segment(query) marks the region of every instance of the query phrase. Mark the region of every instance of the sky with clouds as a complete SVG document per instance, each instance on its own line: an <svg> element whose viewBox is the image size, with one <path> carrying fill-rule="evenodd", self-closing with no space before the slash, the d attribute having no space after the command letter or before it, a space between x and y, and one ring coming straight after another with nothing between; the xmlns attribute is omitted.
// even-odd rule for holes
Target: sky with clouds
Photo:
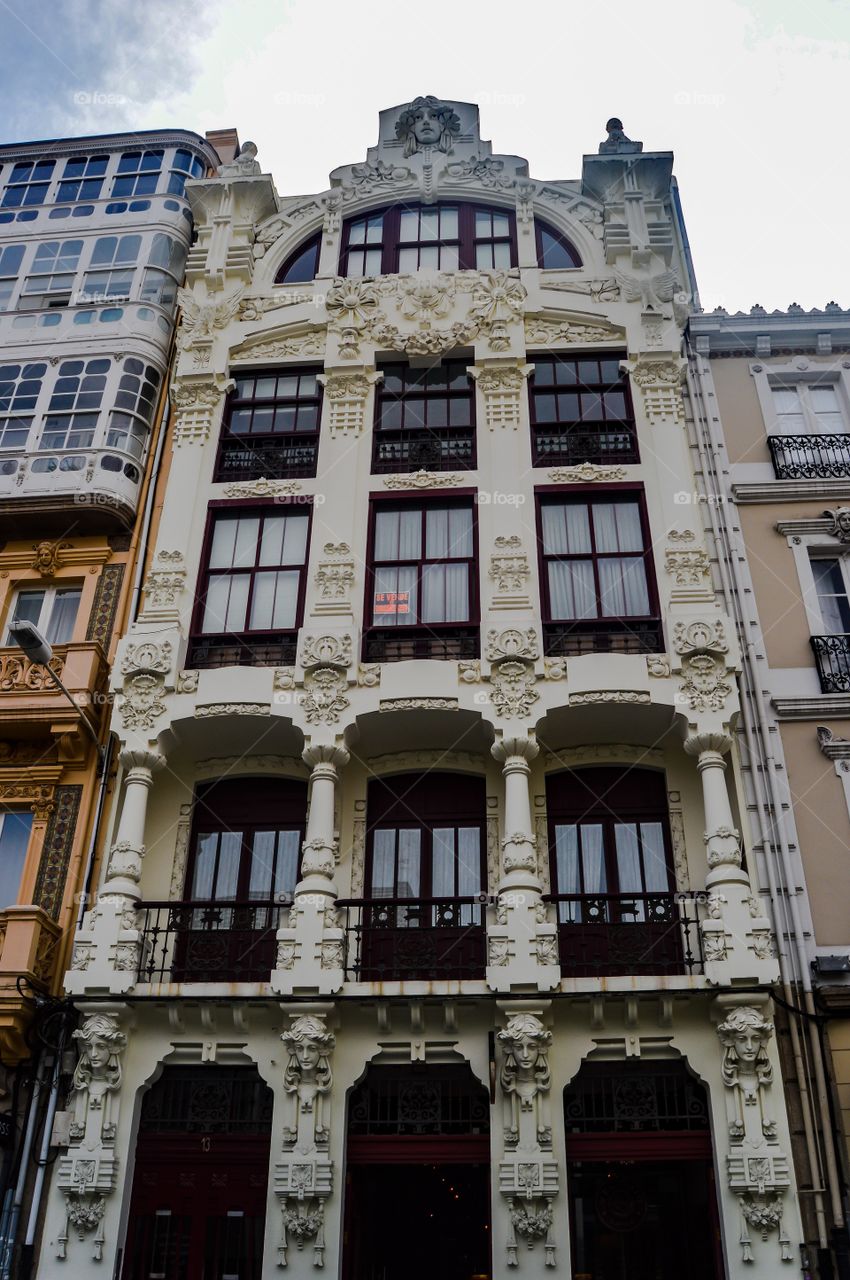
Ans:
<svg viewBox="0 0 850 1280"><path fill-rule="evenodd" d="M850 6L843 0L605 0L436 0L411 6L389 0L101 0L0 0L0 63L4 86L3 142L173 125L197 131L236 125L242 140L253 139L282 196L322 190L331 168L361 160L376 140L378 110L426 93L480 104L482 133L498 152L527 156L532 177L579 178L582 153L596 150L609 115L620 115L630 136L642 139L647 149L672 149L704 307L821 307L833 299L850 308L850 274L843 240L850 198L846 85L850 82Z"/></svg>

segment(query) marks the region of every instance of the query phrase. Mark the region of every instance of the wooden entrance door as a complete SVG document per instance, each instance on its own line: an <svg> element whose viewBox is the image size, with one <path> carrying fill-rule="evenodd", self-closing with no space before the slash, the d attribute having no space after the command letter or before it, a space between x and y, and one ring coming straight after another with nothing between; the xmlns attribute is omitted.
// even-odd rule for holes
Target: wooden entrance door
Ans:
<svg viewBox="0 0 850 1280"><path fill-rule="evenodd" d="M250 1067L225 1071L212 1067L169 1068L145 1098L139 1135L122 1280L260 1280L261 1275L270 1147L271 1093Z"/></svg>

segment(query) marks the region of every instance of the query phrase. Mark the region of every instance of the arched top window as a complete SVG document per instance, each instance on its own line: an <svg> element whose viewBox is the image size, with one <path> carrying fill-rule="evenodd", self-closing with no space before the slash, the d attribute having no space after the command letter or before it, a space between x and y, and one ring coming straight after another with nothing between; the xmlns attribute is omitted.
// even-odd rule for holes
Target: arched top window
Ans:
<svg viewBox="0 0 850 1280"><path fill-rule="evenodd" d="M577 251L567 238L544 221L535 218L538 267L546 269L577 268L582 266L582 260Z"/></svg>
<svg viewBox="0 0 850 1280"><path fill-rule="evenodd" d="M515 218L511 210L453 201L429 205L410 203L368 213L348 220L344 227L341 258L341 274L354 277L401 273L405 274L425 270L453 271L471 269L490 270L511 268L517 265Z"/></svg>
<svg viewBox="0 0 850 1280"><path fill-rule="evenodd" d="M294 284L311 282L315 277L318 269L321 241L321 233L317 232L314 236L294 250L283 263L275 278L274 284Z"/></svg>

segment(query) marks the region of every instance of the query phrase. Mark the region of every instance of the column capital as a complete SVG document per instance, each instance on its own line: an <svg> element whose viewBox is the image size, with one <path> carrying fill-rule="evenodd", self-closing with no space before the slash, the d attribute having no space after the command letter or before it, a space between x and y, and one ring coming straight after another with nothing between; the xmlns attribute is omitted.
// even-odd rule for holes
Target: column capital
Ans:
<svg viewBox="0 0 850 1280"><path fill-rule="evenodd" d="M533 760L539 755L539 747L533 736L526 736L522 737L516 737L500 738L491 745L491 754L495 760L503 764L512 758L521 758L528 762Z"/></svg>
<svg viewBox="0 0 850 1280"><path fill-rule="evenodd" d="M302 752L302 760L312 771L322 766L329 766L335 771L344 767L350 761L350 752L341 744L308 744Z"/></svg>
<svg viewBox="0 0 850 1280"><path fill-rule="evenodd" d="M684 749L687 754L697 757L706 753L724 755L730 751L732 746L732 739L730 735L722 732L705 732L691 734L684 740Z"/></svg>
<svg viewBox="0 0 850 1280"><path fill-rule="evenodd" d="M132 748L121 751L119 760L126 771L141 769L145 770L152 774L164 767L166 761L164 756L158 752L142 749Z"/></svg>

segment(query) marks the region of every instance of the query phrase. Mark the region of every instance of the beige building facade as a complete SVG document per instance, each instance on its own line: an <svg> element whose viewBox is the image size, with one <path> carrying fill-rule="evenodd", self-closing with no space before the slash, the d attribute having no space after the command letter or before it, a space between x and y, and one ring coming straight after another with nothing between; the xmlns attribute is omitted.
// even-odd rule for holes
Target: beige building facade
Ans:
<svg viewBox="0 0 850 1280"><path fill-rule="evenodd" d="M718 579L742 637L744 706L738 733L756 857L771 888L772 918L779 938L785 1003L782 1010L789 1088L798 1119L797 1160L808 1193L801 1198L823 1251L832 1246L839 1275L847 1266L845 1199L850 1088L847 1021L850 972L847 902L850 898L848 787L850 716L850 627L846 591L850 465L850 327L847 313L832 303L825 310L805 313L798 307L768 315L758 306L747 315L718 312L692 317L689 328L689 381L692 441L699 457L698 501L715 545Z"/></svg>

